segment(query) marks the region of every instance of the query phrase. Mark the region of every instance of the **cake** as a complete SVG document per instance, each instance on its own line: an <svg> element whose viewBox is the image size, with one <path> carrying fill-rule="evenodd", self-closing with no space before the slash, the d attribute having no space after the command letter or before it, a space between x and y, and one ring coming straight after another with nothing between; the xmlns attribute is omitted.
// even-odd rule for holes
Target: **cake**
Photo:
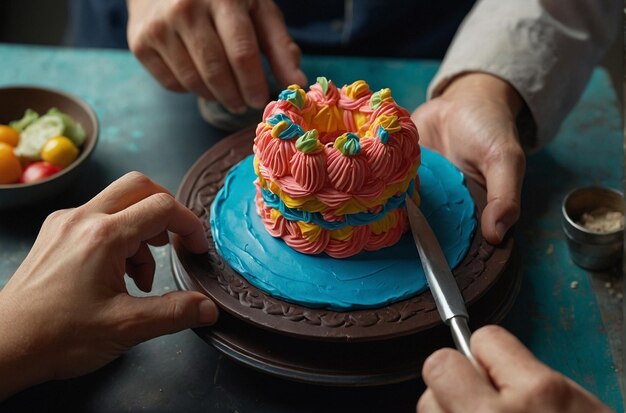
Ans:
<svg viewBox="0 0 626 413"><path fill-rule="evenodd" d="M428 292L418 255L410 233L406 233L397 244L372 252L366 251L344 259L335 259L325 254L302 254L267 232L256 210L252 148L255 129L247 129L222 139L203 154L190 169L181 183L176 198L194 212L204 223L210 247L208 254L199 256L190 253L175 234L172 239L172 268L179 288L207 293L223 310L222 315L231 314L243 321L244 326L225 327L220 316L220 340L232 333L261 329L314 340L346 341L377 340L411 334L441 323L432 297ZM467 179L445 158L423 147L420 168L420 208L436 234L474 320L497 320L508 309L519 287L520 274L515 263L509 266L513 245L512 236L499 246L490 245L476 229L486 201L485 190L473 181ZM484 312L479 312L475 304L484 299ZM218 333L215 327L206 331Z"/></svg>
<svg viewBox="0 0 626 413"><path fill-rule="evenodd" d="M283 239L288 246L304 254L326 254L334 258L347 258L364 250L375 251L395 244L409 227L404 204L407 194L419 203L417 170L420 164L420 150L417 130L407 110L397 104L387 88L373 93L365 81L359 80L340 89L324 77L319 77L307 92L298 85L292 85L280 93L278 100L269 102L257 127L253 146L256 193L256 208L268 233L275 237Z"/></svg>
<svg viewBox="0 0 626 413"><path fill-rule="evenodd" d="M209 220L210 232L218 254L229 267L251 284L275 298L311 308L323 308L340 311L380 307L412 297L426 289L427 285L413 240L409 233L405 204L408 195L418 204L439 238L444 254L452 268L459 264L467 252L476 226L475 207L461 172L442 156L425 148L419 148L417 129L408 112L397 104L388 88L373 92L363 80L339 88L322 76L306 91L295 84L280 93L277 100L269 103L256 130L247 132L255 137L246 145L252 154L240 158L241 153L230 149L219 162L227 169L215 198L204 199L204 208L210 207Z"/></svg>

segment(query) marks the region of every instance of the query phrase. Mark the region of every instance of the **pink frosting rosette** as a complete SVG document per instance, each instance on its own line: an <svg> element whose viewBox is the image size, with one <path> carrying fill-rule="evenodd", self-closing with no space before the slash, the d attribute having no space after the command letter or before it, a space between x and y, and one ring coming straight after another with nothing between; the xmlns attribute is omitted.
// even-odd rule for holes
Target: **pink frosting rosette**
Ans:
<svg viewBox="0 0 626 413"><path fill-rule="evenodd" d="M350 194L357 193L363 186L369 175L369 169L366 158L361 153L359 139L358 135L348 132L338 137L333 144L326 147L326 151L328 158L328 169L327 167L328 178L333 187L342 192Z"/></svg>
<svg viewBox="0 0 626 413"><path fill-rule="evenodd" d="M328 245L330 240L328 231L322 230L319 235L314 241L310 241L303 237L297 225L294 222L292 226L294 233L290 233L282 237L286 244L300 252L307 254L318 254L324 252Z"/></svg>
<svg viewBox="0 0 626 413"><path fill-rule="evenodd" d="M367 243L370 235L368 227L366 225L362 226L358 226L352 227L351 235L345 239L336 239L330 238L325 250L328 255L335 258L346 258L356 254L362 250Z"/></svg>
<svg viewBox="0 0 626 413"><path fill-rule="evenodd" d="M259 157L264 166L270 171L270 175L274 178L279 178L289 173L289 162L296 150L294 140L304 133L303 128L293 122L290 117L283 113L278 113L265 120L269 127L262 132L258 140L257 148ZM272 139L267 136L268 132Z"/></svg>
<svg viewBox="0 0 626 413"><path fill-rule="evenodd" d="M296 151L291 160L291 173L297 183L308 192L312 194L322 189L326 184L326 157L324 152L324 148L319 141L317 130L311 130L302 135L296 142Z"/></svg>

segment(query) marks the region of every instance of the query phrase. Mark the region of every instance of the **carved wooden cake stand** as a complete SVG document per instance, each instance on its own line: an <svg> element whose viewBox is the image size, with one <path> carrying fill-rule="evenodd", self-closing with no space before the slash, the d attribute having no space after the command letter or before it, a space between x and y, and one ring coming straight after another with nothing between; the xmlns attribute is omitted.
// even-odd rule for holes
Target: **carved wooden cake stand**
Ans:
<svg viewBox="0 0 626 413"><path fill-rule="evenodd" d="M313 309L276 299L253 286L223 261L215 249L209 225L210 206L231 167L252 153L254 130L248 129L225 138L200 157L184 178L176 198L191 209L204 223L211 250L206 254L196 256L188 252L175 235L172 240L171 262L175 281L180 289L199 291L211 297L221 309L218 323L212 327L195 330L198 335L232 358L246 365L283 378L326 385L357 386L387 384L419 377L422 361L437 348L452 345L449 330L440 321L431 293L427 291L412 298L375 309L337 312L323 309ZM476 328L485 324L499 322L510 309L519 290L521 279L511 236L498 246L492 246L483 239L478 228L472 240L468 255L453 272L468 306L471 327ZM478 220L486 202L485 191L471 180L466 183L476 204Z"/></svg>

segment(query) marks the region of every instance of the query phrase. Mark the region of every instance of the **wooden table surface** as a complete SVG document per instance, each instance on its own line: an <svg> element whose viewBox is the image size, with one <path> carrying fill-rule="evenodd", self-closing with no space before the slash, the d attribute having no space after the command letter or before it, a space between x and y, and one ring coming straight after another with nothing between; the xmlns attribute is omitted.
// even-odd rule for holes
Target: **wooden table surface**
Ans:
<svg viewBox="0 0 626 413"><path fill-rule="evenodd" d="M596 69L579 104L564 123L556 139L543 150L528 157L521 218L515 234L522 263L523 280L520 295L503 324L519 337L542 361L580 383L617 411L623 411L623 394L620 390L622 347L624 338L620 269L591 274L571 263L560 225L560 208L563 197L573 187L596 184L623 189L623 143L618 102L606 71ZM175 192L184 175L198 157L226 134L206 124L200 117L194 97L164 91L128 52L107 50L82 50L0 44L0 86L39 85L61 89L85 99L96 111L101 127L100 140L87 170L70 192L37 206L0 213L0 288L4 285L27 254L46 215L54 209L80 205L126 171L139 170ZM419 380L368 389L332 388L288 382L236 364L197 337L191 330L145 342L97 372L77 379L48 383L26 390L0 405L2 411L138 411L285 412L350 411L357 408L363 411L412 411L424 385ZM311 80L321 74L340 85L365 78L373 89L390 86L397 101L411 110L425 100L426 88L439 63L431 61L314 57L305 55L302 66ZM152 249L158 265L153 293L164 293L176 288L171 274L168 247Z"/></svg>

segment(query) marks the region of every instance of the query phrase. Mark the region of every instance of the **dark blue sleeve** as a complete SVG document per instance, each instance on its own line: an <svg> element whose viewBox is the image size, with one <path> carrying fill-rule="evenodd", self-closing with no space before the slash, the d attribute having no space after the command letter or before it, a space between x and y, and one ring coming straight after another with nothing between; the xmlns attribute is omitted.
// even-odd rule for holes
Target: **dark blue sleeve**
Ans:
<svg viewBox="0 0 626 413"><path fill-rule="evenodd" d="M127 48L126 32L127 18L126 0L70 0L69 6L68 27L65 37L66 44L72 46L83 47Z"/></svg>
<svg viewBox="0 0 626 413"><path fill-rule="evenodd" d="M300 1L286 0L275 0L283 12L291 35L304 52L310 54L329 54L442 59L453 37L462 21L474 5L475 0L346 0L342 1L332 0Z"/></svg>
<svg viewBox="0 0 626 413"><path fill-rule="evenodd" d="M439 59L443 57L458 27L476 0L322 0L310 1L276 0L284 15L290 34L306 54L316 54L427 58ZM74 46L127 48L126 34L127 16L125 0L71 0L70 22L67 37L68 44Z"/></svg>

